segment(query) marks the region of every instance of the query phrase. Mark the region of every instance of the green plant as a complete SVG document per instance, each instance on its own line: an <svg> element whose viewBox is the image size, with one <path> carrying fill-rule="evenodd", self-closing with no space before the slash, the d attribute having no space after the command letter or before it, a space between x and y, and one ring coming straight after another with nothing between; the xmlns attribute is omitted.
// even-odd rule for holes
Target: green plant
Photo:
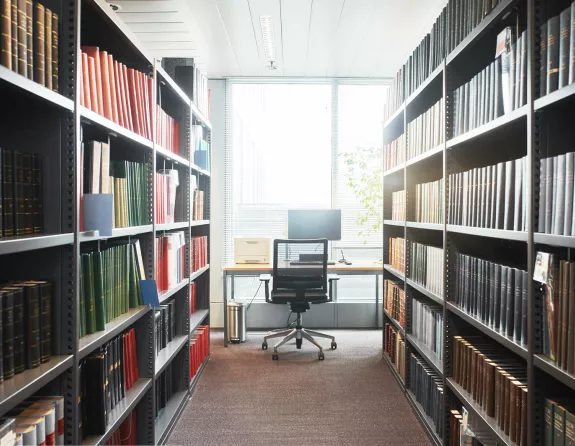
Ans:
<svg viewBox="0 0 575 446"><path fill-rule="evenodd" d="M342 153L347 171L345 174L347 181L346 185L351 188L352 192L364 208L357 216L357 222L361 229L358 233L359 236L364 238L373 233L382 231L383 217L383 152L382 148L358 148L350 152ZM366 240L362 241L365 245Z"/></svg>

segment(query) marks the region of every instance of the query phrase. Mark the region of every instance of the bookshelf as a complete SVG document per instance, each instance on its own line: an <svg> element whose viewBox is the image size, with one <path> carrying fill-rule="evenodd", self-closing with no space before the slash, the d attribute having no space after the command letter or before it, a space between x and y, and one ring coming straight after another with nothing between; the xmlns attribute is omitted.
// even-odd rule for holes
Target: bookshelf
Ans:
<svg viewBox="0 0 575 446"><path fill-rule="evenodd" d="M575 393L575 375L561 368L544 354L544 293L539 283L532 280L536 253L540 251L552 253L560 260L572 260L575 236L539 232L540 178L542 159L570 153L575 130L571 124L575 115L575 83L568 84L548 94L542 91L541 66L545 62L540 55L541 27L572 4L569 0L502 0L457 40L444 29L442 62L417 85L388 113L384 121L383 144L389 144L403 135L406 142L404 162L383 171L384 223L384 279L396 281L405 291L405 382L387 355L383 355L434 444L453 445L450 411L465 407L477 423L478 438L487 444L524 445L544 445L544 409L546 398L574 397ZM416 223L414 216L415 185L443 179L445 187L441 195L446 217L449 213L449 187L450 175L525 157L526 162L524 173L526 222L524 230L497 229L449 224L447 219L441 224ZM454 378L454 336L478 336L522 365L521 380L527 388L526 418L521 425L527 427L525 439L513 441L484 409ZM527 326L529 335L526 343L522 343L456 304L457 254L472 256L527 271ZM494 60L497 36L507 25L526 33L525 84L526 101L508 112L455 136L456 114L456 90L477 75ZM441 377L444 391L441 413L442 426L436 426L411 392L410 354L414 354ZM445 101L443 124L446 137L442 144L411 159L406 155L409 138L408 123L426 111L441 98ZM412 315L414 300L442 306L443 312L443 365L413 337ZM413 280L411 242L443 248L443 273L445 296L434 294ZM405 238L405 275L388 266L389 238ZM406 190L406 222L390 221L392 192ZM384 322L397 328L397 323L384 311Z"/></svg>
<svg viewBox="0 0 575 446"><path fill-rule="evenodd" d="M209 254L210 216L210 171L193 163L192 126L201 125L206 142L211 143L211 123L163 68L160 62L149 55L103 0L55 0L47 3L59 18L59 92L53 91L0 65L0 95L12 108L0 125L0 147L25 153L38 152L43 158L42 174L43 180L44 232L36 234L0 238L1 282L20 278L24 269L26 278L49 280L53 286L52 309L52 355L48 361L0 382L0 416L35 394L65 396L65 444L104 444L133 410L137 416L137 443L155 445L165 442L195 387L209 357L209 353L193 377L190 372L190 348L200 327L209 326L209 263L192 272L191 241L198 236L206 237L206 258ZM154 313L150 306L137 306L106 323L104 329L80 337L81 253L99 251L125 241L139 241L146 278L155 278L160 266L155 237L183 232L182 264L184 279L161 295L162 304L172 302L177 310L176 335L167 347L157 352ZM127 66L143 73L151 82L151 101L179 123L178 154L156 143L154 137L147 138L80 104L81 46L98 46ZM114 228L111 236L104 236L95 231L80 231L81 152L82 142L92 140L110 144L110 158L141 163L149 168L144 196L149 211L146 224ZM81 438L78 426L80 421L77 403L81 387L79 366L86 357L129 329L135 329L138 379L110 413L106 429L99 434ZM157 186L154 173L162 169L172 169L178 172L179 182L174 223L156 223L157 206L154 199ZM156 394L161 383L160 376L168 370L172 370L174 386L178 388L156 418ZM204 192L203 220L193 220L193 185ZM192 288L195 294L196 311L190 314ZM150 112L151 127L155 129L156 113Z"/></svg>

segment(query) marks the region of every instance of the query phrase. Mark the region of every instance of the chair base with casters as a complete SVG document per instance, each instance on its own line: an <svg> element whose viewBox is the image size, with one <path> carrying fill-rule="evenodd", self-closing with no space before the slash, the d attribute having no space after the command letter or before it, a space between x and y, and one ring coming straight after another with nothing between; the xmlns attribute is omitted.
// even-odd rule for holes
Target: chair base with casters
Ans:
<svg viewBox="0 0 575 446"><path fill-rule="evenodd" d="M323 347L315 340L313 336L332 340L331 341L331 349L334 350L338 347L335 341L335 337L322 333L310 330L306 330L302 325L302 318L301 313L297 312L296 328L292 329L288 329L265 336L262 345L263 350L268 350L268 339L283 337L274 347L274 351L272 357L273 360L279 360L279 355L278 348L293 339L296 339L296 348L301 350L303 339L305 339L314 345L319 349L318 358L320 360L324 360Z"/></svg>

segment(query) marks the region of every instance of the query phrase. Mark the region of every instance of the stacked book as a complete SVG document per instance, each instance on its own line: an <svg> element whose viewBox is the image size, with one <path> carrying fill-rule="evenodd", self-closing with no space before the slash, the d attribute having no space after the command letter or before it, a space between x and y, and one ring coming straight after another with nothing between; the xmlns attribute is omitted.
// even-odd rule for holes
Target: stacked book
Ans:
<svg viewBox="0 0 575 446"><path fill-rule="evenodd" d="M445 139L444 112L444 99L442 98L425 112L407 124L407 159L409 160L437 147L443 143Z"/></svg>
<svg viewBox="0 0 575 446"><path fill-rule="evenodd" d="M153 80L141 72L127 67L113 59L112 55L93 46L82 46L82 59L80 91L80 104L85 107L119 125L145 138L152 140L152 123L151 116L153 109Z"/></svg>
<svg viewBox="0 0 575 446"><path fill-rule="evenodd" d="M384 171L386 171L402 164L405 162L405 135L403 134L390 143L384 145Z"/></svg>
<svg viewBox="0 0 575 446"><path fill-rule="evenodd" d="M4 0L3 4L0 45L0 63L7 68L56 92L59 90L59 20L58 15L40 3L30 1Z"/></svg>
<svg viewBox="0 0 575 446"><path fill-rule="evenodd" d="M210 156L210 144L205 138L204 127L200 125L193 125L192 128L192 162L202 169L209 171L211 167Z"/></svg>
<svg viewBox="0 0 575 446"><path fill-rule="evenodd" d="M161 169L156 174L156 187L155 191L156 213L156 224L174 223L176 219L175 211L176 209L176 199L179 183L179 172L175 169Z"/></svg>
<svg viewBox="0 0 575 446"><path fill-rule="evenodd" d="M526 53L527 45L525 30L514 44L512 28L506 28L500 36L500 47L496 53L501 55L468 82L454 91L454 110L453 133L454 137L465 133L526 104L527 98L527 85L526 81L527 65Z"/></svg>
<svg viewBox="0 0 575 446"><path fill-rule="evenodd" d="M411 250L410 261L411 279L433 293L439 296L443 296L444 288L443 272L444 258L444 254L443 249L425 245L411 241Z"/></svg>
<svg viewBox="0 0 575 446"><path fill-rule="evenodd" d="M190 273L193 273L203 268L208 265L208 236L193 236L191 239L190 251L191 264L191 268Z"/></svg>
<svg viewBox="0 0 575 446"><path fill-rule="evenodd" d="M416 185L416 222L427 223L443 224L444 219L443 204L443 189L444 191L443 179L441 179L433 182Z"/></svg>
<svg viewBox="0 0 575 446"><path fill-rule="evenodd" d="M392 220L397 221L406 221L406 193L405 189L400 191L394 192L392 194Z"/></svg>
<svg viewBox="0 0 575 446"><path fill-rule="evenodd" d="M443 362L443 307L435 304L425 304L413 298L412 304L413 305L412 314L412 334L417 340L429 348L437 360Z"/></svg>
<svg viewBox="0 0 575 446"><path fill-rule="evenodd" d="M539 95L543 96L575 82L575 44L573 24L575 20L575 1L558 15L551 18L541 26L540 62L540 88Z"/></svg>
<svg viewBox="0 0 575 446"><path fill-rule="evenodd" d="M108 441L106 442L106 446L128 446L138 444L137 433L137 425L136 410L132 410L132 411L112 435Z"/></svg>
<svg viewBox="0 0 575 446"><path fill-rule="evenodd" d="M405 238L389 238L388 242L389 244L389 249L388 254L389 262L393 268L403 273L405 272Z"/></svg>
<svg viewBox="0 0 575 446"><path fill-rule="evenodd" d="M519 345L527 345L527 309L528 275L525 270L502 265L475 257L457 253L455 253L455 290L453 303L471 316L480 321L495 331L509 338Z"/></svg>
<svg viewBox="0 0 575 446"><path fill-rule="evenodd" d="M406 355L405 341L402 336L392 324L386 323L384 325L384 352L389 358L404 382L405 382L405 353Z"/></svg>
<svg viewBox="0 0 575 446"><path fill-rule="evenodd" d="M453 336L453 380L461 387L468 397L472 399L484 410L487 417L491 418L490 422L497 425L510 439L513 444L527 445L527 372L523 362L514 358L497 344L484 339L478 336Z"/></svg>
<svg viewBox="0 0 575 446"><path fill-rule="evenodd" d="M143 304L143 300L140 288L140 280L146 279L139 240L128 242L112 242L107 249L95 250L81 254L80 285L80 337L99 331L105 330L105 325L114 319Z"/></svg>
<svg viewBox="0 0 575 446"><path fill-rule="evenodd" d="M184 231L171 232L155 238L157 257L157 266L156 277L157 287L159 292L165 292L175 287L186 278L185 267L185 235Z"/></svg>
<svg viewBox="0 0 575 446"><path fill-rule="evenodd" d="M527 177L527 159L524 157L519 159L500 163L496 165L478 168L449 176L449 194L448 207L449 215L448 224L478 227L483 228L525 231L527 227L527 181L523 180Z"/></svg>
<svg viewBox="0 0 575 446"><path fill-rule="evenodd" d="M101 435L106 431L112 411L125 397L127 392L139 378L135 328L128 331L112 339L102 347L82 360L80 364L81 407L80 411L82 418L82 440L91 435Z"/></svg>
<svg viewBox="0 0 575 446"><path fill-rule="evenodd" d="M209 354L209 325L202 325L197 328L191 336L190 343L190 380L192 380Z"/></svg>
<svg viewBox="0 0 575 446"><path fill-rule="evenodd" d="M562 444L566 446L575 443L575 405L572 400L565 399L562 395L561 397L552 399L546 398L544 408L544 445Z"/></svg>
<svg viewBox="0 0 575 446"><path fill-rule="evenodd" d="M155 142L163 148L175 154L179 154L179 122L170 116L158 105L156 105L156 121Z"/></svg>
<svg viewBox="0 0 575 446"><path fill-rule="evenodd" d="M39 367L41 363L49 362L52 352L52 326L53 284L47 281L14 281L9 283L0 285L0 303L3 315L2 326L2 342L0 346L0 381L8 379L28 369Z"/></svg>
<svg viewBox="0 0 575 446"><path fill-rule="evenodd" d="M204 191L198 190L193 190L193 204L192 219L195 221L204 220L204 204L205 200Z"/></svg>
<svg viewBox="0 0 575 446"><path fill-rule="evenodd" d="M422 407L424 412L433 422L433 427L440 438L444 437L444 398L443 379L424 360L411 352L409 364L410 370L410 376L409 389L417 401Z"/></svg>
<svg viewBox="0 0 575 446"><path fill-rule="evenodd" d="M405 292L400 284L394 281L388 280L384 280L384 297L383 301L384 308L392 318L396 320L400 325L401 327L405 329Z"/></svg>
<svg viewBox="0 0 575 446"><path fill-rule="evenodd" d="M7 237L28 235L40 233L44 231L43 218L43 185L42 156L37 154L29 154L0 148L0 237Z"/></svg>
<svg viewBox="0 0 575 446"><path fill-rule="evenodd" d="M575 329L573 325L575 309L575 263L557 259L557 255L539 252L537 254L534 278L543 282L543 353L558 365L557 366L571 374L575 374ZM538 273L541 267L545 270L543 274Z"/></svg>
<svg viewBox="0 0 575 446"><path fill-rule="evenodd" d="M575 224L573 200L574 194L574 176L575 154L572 152L558 156L542 159L540 164L539 197L539 208L538 231L542 233L571 236L575 234Z"/></svg>
<svg viewBox="0 0 575 446"><path fill-rule="evenodd" d="M174 300L172 300L154 309L155 332L156 338L156 355L159 355L161 350L163 350L176 336L176 305Z"/></svg>

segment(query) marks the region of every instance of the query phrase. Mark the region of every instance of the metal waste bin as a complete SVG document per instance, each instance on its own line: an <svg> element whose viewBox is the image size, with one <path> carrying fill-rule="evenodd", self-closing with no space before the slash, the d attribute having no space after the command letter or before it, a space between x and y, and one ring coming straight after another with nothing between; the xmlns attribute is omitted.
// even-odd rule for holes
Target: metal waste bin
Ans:
<svg viewBox="0 0 575 446"><path fill-rule="evenodd" d="M227 304L228 331L227 335L229 343L238 343L246 341L246 306L241 302L231 302Z"/></svg>

